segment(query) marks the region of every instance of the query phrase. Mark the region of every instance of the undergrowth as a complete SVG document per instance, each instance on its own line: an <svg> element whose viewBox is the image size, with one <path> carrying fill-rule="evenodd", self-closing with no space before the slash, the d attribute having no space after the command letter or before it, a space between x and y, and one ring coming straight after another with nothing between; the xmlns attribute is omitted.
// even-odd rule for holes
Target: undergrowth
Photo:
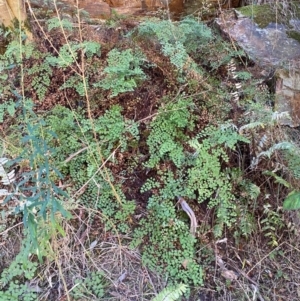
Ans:
<svg viewBox="0 0 300 301"><path fill-rule="evenodd" d="M298 194L299 164L299 146L287 140L277 118L261 113L270 101L270 95L257 94L249 72L242 71L226 86L219 85L219 80L214 78L218 70L242 54L224 42L206 25L191 17L178 22L153 20L140 23L134 30L122 35L113 49L104 43L83 38L79 31L80 39L66 40L55 48L50 39L51 51L45 53L42 46L14 39L0 58L0 119L5 133L0 164L2 206L14 208L8 212L22 215L25 231L24 246L10 266L1 273L1 300L37 300L40 291L27 285L40 273L39 263L47 260L59 266L50 246L54 237L66 237L60 220L83 215L70 209L87 210L92 219L99 213L107 239L115 234L120 245L129 245L134 249L139 248L143 265L167 279L169 286L154 300L164 300L164 294L175 300L191 293L191 289L203 286L206 280L206 263L199 260L199 240L210 234L213 241L231 233L237 243L252 238L259 226L270 247L278 247L277 231L285 227L283 215L279 204L290 191ZM91 273L82 273L82 278L61 280L67 298L106 298L110 285L102 271L93 269ZM166 92L154 97L154 113L140 120L127 117L127 106L136 91L143 91L158 72L168 74L161 83ZM59 29L75 34L70 22L55 18L48 21L48 34ZM199 223L202 212L210 212L209 224L199 226L194 233L188 228L193 216ZM234 110L238 105L242 112L250 112L232 120L220 112L220 106ZM56 103L48 108L47 102L55 92L65 100L60 104ZM237 80L244 89L240 97L231 97ZM159 64L167 59L172 64L171 72L164 72L166 67ZM278 203L265 203L268 193L278 199ZM257 180L258 176L268 182L269 187L261 187ZM185 200L186 207L178 210L177 198ZM84 251L83 256L93 263L91 252ZM218 83L217 97L211 85ZM275 157L280 159L280 165L274 166ZM277 187L277 195L271 191L270 187ZM56 75L63 75L63 79L58 82ZM45 104L46 112L38 109ZM137 174L144 175L138 182ZM178 91L172 91L173 87L179 87ZM127 187L129 183L138 187ZM249 169L255 176L249 175Z"/></svg>

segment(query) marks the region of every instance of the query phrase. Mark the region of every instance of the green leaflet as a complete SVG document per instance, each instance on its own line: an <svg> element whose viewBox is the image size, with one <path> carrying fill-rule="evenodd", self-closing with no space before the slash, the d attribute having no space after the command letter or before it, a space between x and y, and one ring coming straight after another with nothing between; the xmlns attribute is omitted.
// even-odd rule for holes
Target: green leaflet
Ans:
<svg viewBox="0 0 300 301"><path fill-rule="evenodd" d="M300 209L300 191L297 191L295 190L291 192L284 201L283 204L283 208L286 210L296 210Z"/></svg>

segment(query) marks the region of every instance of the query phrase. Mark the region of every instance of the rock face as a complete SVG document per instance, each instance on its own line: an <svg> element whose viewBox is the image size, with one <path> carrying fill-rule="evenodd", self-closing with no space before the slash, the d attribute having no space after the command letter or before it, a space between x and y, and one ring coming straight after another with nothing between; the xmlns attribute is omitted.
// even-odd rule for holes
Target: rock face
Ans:
<svg viewBox="0 0 300 301"><path fill-rule="evenodd" d="M200 15L202 19L203 18L209 20L214 19L220 9L227 9L239 7L242 0L189 0L185 0L184 3L184 13L185 15L196 14Z"/></svg>
<svg viewBox="0 0 300 301"><path fill-rule="evenodd" d="M139 12L156 9L160 7L163 8L169 7L171 12L180 13L183 11L183 6L184 0L105 0L78 0L78 4L79 8L89 13L89 17L93 19L108 19L111 15L111 9L114 9L117 13L122 14L131 15ZM76 10L77 0L61 0L56 3L58 9L72 15L75 14ZM55 15L55 7L52 0L28 0L30 4L33 8L41 8L45 10L52 10Z"/></svg>
<svg viewBox="0 0 300 301"><path fill-rule="evenodd" d="M111 15L111 9L108 4L101 0L78 0L78 8L84 10L89 13L89 18L100 19L108 19ZM62 12L70 15L74 15L77 11L76 4L76 0L62 0L56 2L56 6L58 10ZM28 0L30 6L33 8L41 9L45 11L49 10L53 11L53 15L56 15L56 11L55 6L52 0Z"/></svg>
<svg viewBox="0 0 300 301"><path fill-rule="evenodd" d="M279 113L284 112L288 112L292 119L280 120L281 123L287 125L295 127L300 125L300 25L300 15L297 18L296 9L300 9L300 3L297 3L292 13L288 17L288 12L282 11L277 11L278 15L286 18L275 18L272 15L272 8L268 5L264 6L245 8L222 14L216 21L221 32L231 39L235 41L262 70L267 70L267 74L272 70L276 70L275 75L276 87L275 108ZM242 13L248 10L253 13L250 17Z"/></svg>
<svg viewBox="0 0 300 301"><path fill-rule="evenodd" d="M220 18L216 19L216 22L221 31L237 42L240 47L244 49L251 59L252 59L261 66L272 66L274 67L281 66L285 63L300 58L300 43L296 39L292 38L292 33L296 34L300 24L300 20L296 19L290 19L289 24L277 23L276 20L276 15L273 20L268 14L272 14L272 12L267 4L264 11L264 5L260 10L264 13L265 17L261 16L262 19L257 18L257 20L242 14L243 10L235 10L235 13L224 13ZM297 32L300 36L300 31Z"/></svg>
<svg viewBox="0 0 300 301"><path fill-rule="evenodd" d="M101 1L89 0L82 0L80 1L79 2L79 8L84 10L89 13L90 18L101 19L105 19L109 18L111 14L111 10L110 6L106 3Z"/></svg>
<svg viewBox="0 0 300 301"><path fill-rule="evenodd" d="M298 127L300 124L300 66L294 66L291 70L284 69L280 69L276 70L275 74L276 82L276 91L275 104L276 102L275 110L279 112L285 112L285 111L289 112L291 119L285 119L281 120L281 124L288 125L292 127Z"/></svg>

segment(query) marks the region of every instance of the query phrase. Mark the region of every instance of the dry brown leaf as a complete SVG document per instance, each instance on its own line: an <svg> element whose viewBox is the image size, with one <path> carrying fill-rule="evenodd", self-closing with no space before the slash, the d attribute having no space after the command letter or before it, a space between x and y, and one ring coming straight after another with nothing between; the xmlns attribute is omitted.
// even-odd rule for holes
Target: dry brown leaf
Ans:
<svg viewBox="0 0 300 301"><path fill-rule="evenodd" d="M228 280L232 281L236 281L238 278L237 274L234 271L230 270L224 269L221 271L221 275Z"/></svg>
<svg viewBox="0 0 300 301"><path fill-rule="evenodd" d="M185 259L182 263L183 268L186 269L187 269L188 264L192 261L189 259Z"/></svg>

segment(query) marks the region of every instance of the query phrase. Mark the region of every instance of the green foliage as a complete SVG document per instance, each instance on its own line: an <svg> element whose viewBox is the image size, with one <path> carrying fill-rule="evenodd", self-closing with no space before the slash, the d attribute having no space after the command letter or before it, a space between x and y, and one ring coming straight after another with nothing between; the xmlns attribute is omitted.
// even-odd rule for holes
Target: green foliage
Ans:
<svg viewBox="0 0 300 301"><path fill-rule="evenodd" d="M14 101L10 100L8 100L1 104L0 105L0 123L3 123L5 114L7 112L12 118L15 114L16 109L15 106L16 106Z"/></svg>
<svg viewBox="0 0 300 301"><path fill-rule="evenodd" d="M20 67L22 63L27 65L22 66L26 83L24 91L36 96L42 101L50 85L50 79L52 75L52 70L46 60L46 55L37 49L35 47L33 43L28 43L25 45L21 45L15 41L13 41L7 46L7 50L4 55L0 56L0 70L5 70L7 74L3 76L0 76L0 95L3 94L8 101L9 105L3 103L0 110L3 112L3 106L7 110L10 115L13 115L13 110L17 107L21 105L17 103L12 103L18 99L17 87L19 87L21 78L20 75ZM20 60L22 56L23 61ZM8 73L11 76L7 76Z"/></svg>
<svg viewBox="0 0 300 301"><path fill-rule="evenodd" d="M235 206L236 216L235 229L234 236L238 242L241 236L249 238L251 234L255 231L257 226L255 218L253 214L255 207L256 202L261 192L259 187L247 179L244 179L244 175L242 170L238 168L232 168L227 170L227 176L230 180L232 184L236 198Z"/></svg>
<svg viewBox="0 0 300 301"><path fill-rule="evenodd" d="M95 87L101 87L107 90L111 89L111 97L117 96L118 94L123 93L129 91L133 91L137 87L137 83L146 79L146 76L140 66L145 62L144 57L141 52L137 51L134 52L132 49L128 49L121 51L114 49L109 52L107 60L108 66L104 70L106 77L99 83L94 84Z"/></svg>
<svg viewBox="0 0 300 301"><path fill-rule="evenodd" d="M170 277L176 281L181 281L187 284L191 282L195 285L199 285L203 284L203 272L201 266L194 260L195 252L195 239L189 233L188 226L176 217L175 210L173 203L168 200L164 199L160 196L149 199L148 209L149 213L147 217L141 221L140 227L135 231L135 238L132 244L134 246L139 244L146 239L142 245L142 259L144 264L151 269Z"/></svg>
<svg viewBox="0 0 300 301"><path fill-rule="evenodd" d="M249 72L245 71L239 71L241 72L237 72L235 73L237 77L237 79L242 80L246 80L251 79L252 76Z"/></svg>
<svg viewBox="0 0 300 301"><path fill-rule="evenodd" d="M4 269L1 274L0 281L0 297L1 301L33 301L37 300L37 295L29 286L26 282L32 280L35 276L37 272L37 268L38 264L32 261L29 256L31 249L28 249L29 242L28 241L28 237L24 240L22 249L15 259L8 268Z"/></svg>
<svg viewBox="0 0 300 301"><path fill-rule="evenodd" d="M80 189L85 186L85 192L80 195L81 202L87 206L96 208L100 210L106 220L106 225L107 229L111 229L114 224L122 232L128 232L128 219L135 209L135 203L127 200L122 191L121 186L114 179L113 175L108 170L105 176L99 168L101 160L100 152L104 159L111 155L112 151L119 146L121 151L125 151L130 141L139 139L137 124L130 121L126 121L122 115L120 106L113 106L103 115L93 121L93 126L81 113L77 113L61 106L56 106L48 115L45 119L45 128L51 130L53 134L44 135L47 142L55 151L56 164L61 170L64 175L69 176L76 189ZM71 155L85 148L87 148L70 160L65 161ZM114 191L107 180L107 176L114 185ZM94 141L93 130L97 136L97 142Z"/></svg>
<svg viewBox="0 0 300 301"><path fill-rule="evenodd" d="M184 284L181 283L173 286L169 286L162 290L152 301L174 301L179 300L179 299L187 290L187 286Z"/></svg>
<svg viewBox="0 0 300 301"><path fill-rule="evenodd" d="M76 74L77 75L71 76L63 83L63 84L60 88L61 90L69 88L75 89L79 96L84 97L86 94L86 87L88 87L88 78L83 78Z"/></svg>
<svg viewBox="0 0 300 301"><path fill-rule="evenodd" d="M48 31L50 32L52 29L57 28L62 28L71 31L73 27L72 21L71 23L68 19L60 19L57 17L55 17L48 20L47 21Z"/></svg>
<svg viewBox="0 0 300 301"><path fill-rule="evenodd" d="M73 163L85 157L89 164L88 168L89 172L87 175L90 176L98 169L98 162L95 162L95 158L100 159L98 153L99 149L104 157L109 156L114 149L119 146L124 151L128 145L128 141L139 139L137 124L131 121L127 121L122 115L122 110L120 106L113 106L102 116L94 120L92 125L90 120L87 120L81 113L77 113L61 106L56 106L48 115L45 119L45 125L48 130L56 135L47 135L46 139L51 147L55 148L55 156L57 161L64 161L71 154L76 152L84 146L89 146L88 150L74 158L70 163L70 169ZM97 143L94 141L93 130L97 135ZM63 164L64 168L68 166ZM79 165L83 163L80 161Z"/></svg>
<svg viewBox="0 0 300 301"><path fill-rule="evenodd" d="M224 123L226 124L222 124L217 128L209 126L202 132L198 135L200 137L205 136L209 136L209 140L212 145L212 146L223 145L227 148L234 150L239 142L248 143L251 141L239 133L237 128L234 124L230 123Z"/></svg>
<svg viewBox="0 0 300 301"><path fill-rule="evenodd" d="M200 143L195 140L190 142L191 147L195 149L194 157L190 161L192 166L188 169L187 174L188 176L186 185L186 194L191 197L195 197L195 192L198 194L197 198L200 203L208 199L208 204L209 208L216 208L217 222L214 231L216 236L222 236L223 225L231 226L236 221L235 212L235 205L233 201L234 197L231 191L232 189L231 184L221 169L221 164L222 160L227 161L227 157L225 152L220 146L213 149L209 139L205 139Z"/></svg>
<svg viewBox="0 0 300 301"><path fill-rule="evenodd" d="M212 32L214 38L210 40L208 47L203 47L201 52L198 53L197 57L205 64L209 66L212 70L216 70L220 67L228 64L233 58L237 58L245 56L244 50L239 50L235 49L218 34Z"/></svg>
<svg viewBox="0 0 300 301"><path fill-rule="evenodd" d="M269 171L264 171L263 173L264 175L268 175L274 178L275 179L275 183L281 184L282 185L288 188L292 187L290 186L292 185L281 177L276 174L275 172Z"/></svg>
<svg viewBox="0 0 300 301"><path fill-rule="evenodd" d="M93 177L93 183L89 184L87 189L80 197L79 201L84 204L92 208L96 208L100 210L102 214L105 224L106 230L114 229L126 234L129 230L129 226L128 224L135 209L135 201L128 201L123 193L120 185L114 181L110 174L111 179L114 185L114 191L106 180L101 176ZM80 184L82 179L73 178L76 185Z"/></svg>
<svg viewBox="0 0 300 301"><path fill-rule="evenodd" d="M93 272L87 276L84 280L77 280L74 288L71 292L71 296L76 300L82 300L84 297L86 301L87 299L85 298L97 298L97 300L105 295L105 291L106 283L103 272L101 272L95 271L97 272Z"/></svg>
<svg viewBox="0 0 300 301"><path fill-rule="evenodd" d="M298 191L292 191L286 198L283 203L283 208L287 210L296 210L300 209L300 192Z"/></svg>
<svg viewBox="0 0 300 301"><path fill-rule="evenodd" d="M119 143L122 151L126 149L130 140L138 140L139 138L138 124L132 121L126 120L122 115L122 108L119 106L112 106L105 114L97 119L94 123L94 129L97 134L102 145L104 145L103 149L103 153L105 156L110 154L114 147ZM88 120L84 125L83 130L87 132L90 131L89 126Z"/></svg>
<svg viewBox="0 0 300 301"><path fill-rule="evenodd" d="M189 138L184 133L185 128L192 128L193 124L191 121L190 109L191 103L188 99L180 99L176 102L169 102L164 106L161 107L155 120L150 124L151 131L147 140L147 142L149 149L150 157L146 165L149 167L153 167L163 159L170 159L177 167L181 166L184 160L184 152L182 142Z"/></svg>
<svg viewBox="0 0 300 301"><path fill-rule="evenodd" d="M211 30L205 25L196 21L194 18L186 18L176 24L168 20L154 22L156 21L147 21L139 25L138 30L138 34L142 37L154 37L157 39L161 46L162 53L166 56L170 58L171 63L175 65L179 69L183 69L188 60L189 54L198 51L208 43L212 37Z"/></svg>
<svg viewBox="0 0 300 301"><path fill-rule="evenodd" d="M226 174L222 169L222 163L226 163L228 159L226 148L234 149L238 141L247 142L248 140L238 134L235 128L231 126L222 126L219 128L208 127L197 136L202 138L201 142L197 139L190 140L189 144L195 151L189 156L185 187L185 195L191 198L197 197L199 204L207 200L208 208L216 208L216 214L217 218L214 232L217 237L221 236L224 225L231 227L236 221L236 205L233 201L234 197L232 185Z"/></svg>
<svg viewBox="0 0 300 301"><path fill-rule="evenodd" d="M40 257L38 242L38 224L40 220L51 220L52 224L56 225L55 214L59 211L65 218L71 215L62 207L62 200L68 195L57 186L53 180L53 176L60 178L62 176L59 172L51 163L51 154L54 152L48 146L43 136L39 134L44 125L43 119L37 120L37 117L30 108L32 108L32 104L30 100L25 100L23 110L25 117L25 121L21 127L23 136L21 142L23 147L23 151L17 159L13 163L20 163L26 158L29 166L28 171L24 172L18 180L11 183L11 192L6 197L4 203L8 202L9 200L14 199L17 203L15 210L16 213L22 212L24 225L27 229L32 243L35 247L36 252Z"/></svg>
<svg viewBox="0 0 300 301"><path fill-rule="evenodd" d="M51 56L47 56L46 61L52 66L53 66L61 68L66 68L70 66L74 63L77 63L78 59L79 52L82 51L85 53L88 58L94 55L96 55L100 56L100 44L96 42L90 41L85 41L81 43L77 42L70 42L66 44L63 45L59 50L58 56L57 57Z"/></svg>
<svg viewBox="0 0 300 301"><path fill-rule="evenodd" d="M32 76L33 80L31 82L31 86L37 95L39 100L43 100L48 89L50 85L50 78L52 74L52 70L48 64L44 61L45 62L34 64L27 72L28 76Z"/></svg>
<svg viewBox="0 0 300 301"><path fill-rule="evenodd" d="M279 210L281 209L277 208L275 211L269 203L268 203L263 206L264 208L264 212L265 218L264 218L260 221L262 225L262 229L266 238L268 239L268 244L272 246L272 247L276 247L278 246L277 235L276 236L277 231L283 227L284 227L284 223L282 215Z"/></svg>
<svg viewBox="0 0 300 301"><path fill-rule="evenodd" d="M284 158L286 159L288 167L292 174L296 179L300 179L300 149L294 145L295 146L289 149L288 147L284 152Z"/></svg>
<svg viewBox="0 0 300 301"><path fill-rule="evenodd" d="M169 278L171 283L184 283L163 290L154 300L177 300L187 290L187 284L203 285L203 272L206 262L199 262L198 252L199 242L190 233L188 216L180 209L176 208L177 197L182 195L199 219L197 207L212 209L213 230L215 237L223 236L225 227L232 229L237 240L242 236L248 238L256 229L256 205L259 201L260 188L245 177L243 166L234 167L237 148L257 139L254 133L264 131L266 127L273 129L278 125L278 116L272 119L261 110L262 105L256 107L257 114L252 114L253 102L255 92L254 85L245 85L243 110L251 109L251 113L239 120L241 126L239 130L230 121L218 127L208 126L198 134L192 130L204 128L201 109L211 112L211 105L220 107L219 100L223 102L228 92L210 75L208 86L220 86L213 92L209 89L198 94L199 78L195 75L181 91L188 94L168 96L161 100L156 98L153 121L145 123L146 131L135 122L124 118L121 105L111 105L111 101L102 106L108 109L100 116L91 120L86 118L87 111L74 111L58 105L42 118L33 113L34 105L32 100L20 97L20 85L24 86L25 95L32 95L32 99L43 100L47 95L55 71L59 70L66 74L65 82L58 89L73 89L84 103L85 97L97 95L93 101L105 90L110 90L111 97L133 90L146 78L144 71L149 65L145 56L138 47L124 50L123 41L127 41L125 37L119 45L123 50L115 48L108 53L107 61L102 61L99 42L71 40L60 47L55 55L46 55L32 44L13 41L0 59L0 122L4 119L7 113L12 117L18 109L18 133L23 151L11 164L18 163L26 166L25 171L8 185L4 183L9 178L1 160L0 170L1 184L6 185L0 194L6 196L6 202L13 199L17 203L16 212L22 212L28 233L25 243L26 252L1 274L0 300L36 300L37 294L29 289L25 282L34 278L38 268L32 263L28 254L29 249L41 259L54 231L65 235L57 220L58 212L65 217L69 216L62 204L70 197L57 184L59 179L65 178L65 185L71 185L70 191L75 193L76 202L99 211L104 222L106 230L129 233L137 202L126 198L127 191L124 186L124 173L130 181L135 171L151 174L141 189L141 193L148 192L147 214L142 217L134 232L133 246L141 246L143 264ZM190 17L179 22L163 21L148 21L141 23L131 37L143 39L170 60L174 70L167 70L184 82L190 71L200 71L196 63L201 59L205 66L216 69L243 53L231 49L228 44L218 41L207 26ZM282 153L295 179L300 178L300 157L298 148L291 143L276 140L267 150L259 152L256 160L266 158L271 160L274 154ZM103 273L95 272L76 284L71 292L74 299L86 298L99 299L105 296L105 281ZM277 246L276 230L284 225L280 211L266 203L260 226L272 246ZM53 18L47 22L49 31L60 29L72 30L72 22ZM284 209L299 209L299 191L295 190L284 202ZM265 175L270 176L279 184L289 188L294 187L274 172L265 171ZM250 82L251 76L247 71L234 72L239 80ZM146 158L142 167L138 165L142 160L136 160L136 165L128 167L126 160L135 156L139 159ZM146 144L140 145L139 131L142 131L142 144L146 139ZM195 92L191 98L187 96L191 92L193 84ZM132 144L137 145L133 153L129 151ZM205 224L207 232L211 232L210 226ZM202 234L200 225L196 235ZM121 163L117 161L126 153Z"/></svg>

